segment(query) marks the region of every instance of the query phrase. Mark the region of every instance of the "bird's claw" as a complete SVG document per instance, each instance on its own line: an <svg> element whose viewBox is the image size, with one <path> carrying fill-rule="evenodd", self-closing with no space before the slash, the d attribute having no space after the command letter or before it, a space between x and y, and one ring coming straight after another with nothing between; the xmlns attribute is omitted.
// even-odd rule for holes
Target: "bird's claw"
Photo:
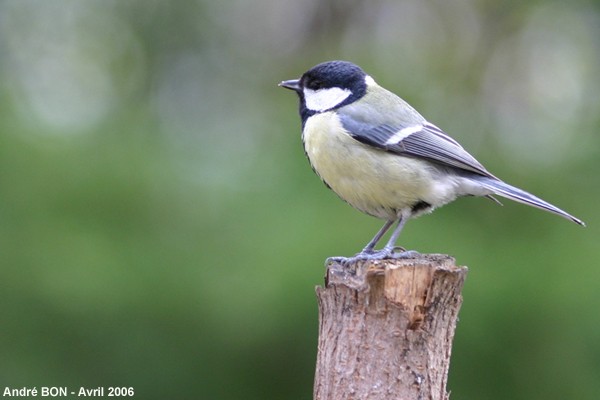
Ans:
<svg viewBox="0 0 600 400"><path fill-rule="evenodd" d="M398 246L391 248L385 248L375 251L362 251L351 257L341 257L343 256L330 257L326 259L326 265L328 265L336 263L345 266L358 261L369 261L389 259L409 259L418 257L420 253L413 250L406 250L403 248Z"/></svg>

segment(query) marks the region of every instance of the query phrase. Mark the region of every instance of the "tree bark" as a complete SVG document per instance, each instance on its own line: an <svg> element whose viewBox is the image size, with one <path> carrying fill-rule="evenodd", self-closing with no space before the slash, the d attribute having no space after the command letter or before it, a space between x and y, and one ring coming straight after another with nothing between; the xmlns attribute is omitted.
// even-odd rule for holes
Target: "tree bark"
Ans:
<svg viewBox="0 0 600 400"><path fill-rule="evenodd" d="M461 292L468 268L455 266L453 258L445 255L421 255L417 258L374 261L359 261L343 266L335 262L328 265L325 280L325 287L316 287L319 306L319 338L314 390L314 400L414 400L448 400L446 387L451 348L458 314L462 301Z"/></svg>

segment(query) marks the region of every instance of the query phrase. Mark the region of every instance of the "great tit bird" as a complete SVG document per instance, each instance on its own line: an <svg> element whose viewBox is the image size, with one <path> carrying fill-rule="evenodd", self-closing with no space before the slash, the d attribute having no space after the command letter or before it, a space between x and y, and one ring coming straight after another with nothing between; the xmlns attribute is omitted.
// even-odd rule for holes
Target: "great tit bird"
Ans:
<svg viewBox="0 0 600 400"><path fill-rule="evenodd" d="M492 195L496 195L555 213L580 225L585 225L582 221L551 204L529 193L508 184L493 175L457 142L427 120L401 98L380 86L357 65L344 61L329 61L317 65L306 72L300 78L281 82L279 86L295 91L299 96L304 150L313 169L328 187L349 204L360 211L386 221L381 229L356 257L366 259L403 258L414 252L396 252L396 242L407 220L429 212L462 196L485 196L499 203ZM383 249L376 251L375 246L396 221L397 225Z"/></svg>

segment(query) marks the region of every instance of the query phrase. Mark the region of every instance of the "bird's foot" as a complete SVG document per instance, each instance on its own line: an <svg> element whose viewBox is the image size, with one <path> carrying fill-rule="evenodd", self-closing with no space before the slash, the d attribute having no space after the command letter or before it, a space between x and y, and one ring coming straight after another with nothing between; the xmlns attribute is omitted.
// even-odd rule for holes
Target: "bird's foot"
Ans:
<svg viewBox="0 0 600 400"><path fill-rule="evenodd" d="M351 257L330 257L326 259L326 265L329 265L333 263L337 263L346 266L358 261L369 261L389 259L405 259L416 258L422 254L413 250L406 250L401 247L386 248L380 250L372 251L364 250Z"/></svg>
<svg viewBox="0 0 600 400"><path fill-rule="evenodd" d="M396 259L405 259L416 258L422 255L421 254L421 253L415 250L406 250L405 248L398 246L392 247L394 248L388 249L384 248L383 251L389 251L389 257L385 257L387 258Z"/></svg>

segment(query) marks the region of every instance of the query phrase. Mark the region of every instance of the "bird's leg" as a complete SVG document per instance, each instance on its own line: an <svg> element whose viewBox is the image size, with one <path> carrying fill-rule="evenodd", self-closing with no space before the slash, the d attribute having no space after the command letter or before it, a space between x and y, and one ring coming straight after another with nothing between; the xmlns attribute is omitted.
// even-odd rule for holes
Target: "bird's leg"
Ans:
<svg viewBox="0 0 600 400"><path fill-rule="evenodd" d="M403 228L405 224L408 219L407 216L400 215L397 226L392 233L386 245L381 251L385 256L385 258L411 258L420 254L416 251L407 251L402 248L402 251L398 253L393 252L397 248L396 243Z"/></svg>
<svg viewBox="0 0 600 400"><path fill-rule="evenodd" d="M372 254L375 246L385 233L387 232L394 222L394 220L387 220L383 226L363 249L359 254Z"/></svg>
<svg viewBox="0 0 600 400"><path fill-rule="evenodd" d="M361 252L352 257L331 257L326 260L326 264L335 263L339 263L346 265L358 260L380 260L389 258L393 258L397 259L402 258L411 258L419 255L419 253L415 251L408 251L394 252L397 248L395 244L408 218L407 216L399 215L398 223L386 245L382 250L374 251L374 248L377 243L393 224L396 221L392 220L387 221L384 225L377 233Z"/></svg>
<svg viewBox="0 0 600 400"><path fill-rule="evenodd" d="M361 252L352 257L330 257L326 260L326 264L334 262L346 264L359 259L364 260L373 258L374 260L380 252L374 252L374 247L383 236L389 229L395 221L393 220L387 220L383 226L376 234L368 243Z"/></svg>
<svg viewBox="0 0 600 400"><path fill-rule="evenodd" d="M398 219L398 223L397 225L384 248L384 250L391 252L395 248L395 244L398 239L401 232L405 224L407 219L402 216Z"/></svg>

